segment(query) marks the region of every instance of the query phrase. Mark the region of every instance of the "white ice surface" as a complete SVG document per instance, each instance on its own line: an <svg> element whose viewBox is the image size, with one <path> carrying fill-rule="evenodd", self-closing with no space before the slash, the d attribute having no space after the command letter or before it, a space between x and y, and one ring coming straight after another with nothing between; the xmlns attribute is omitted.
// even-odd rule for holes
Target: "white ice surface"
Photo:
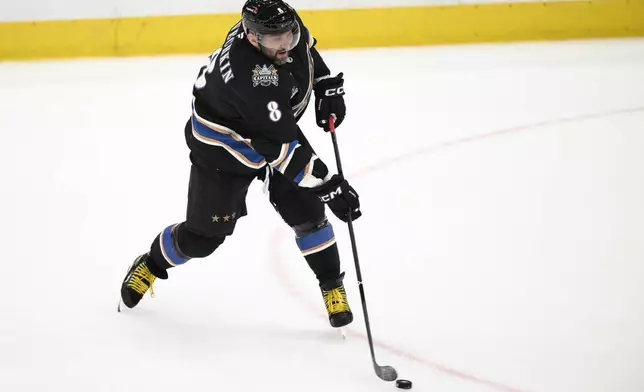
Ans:
<svg viewBox="0 0 644 392"><path fill-rule="evenodd" d="M509 391L556 392L642 392L644 386L644 39L340 51L323 53L333 72L345 72L348 116L338 131L343 166L362 200L364 215L355 225L378 362L396 367L401 377L413 380L415 391L458 392ZM340 246L348 293L356 318L345 342L328 325L317 284L286 228L255 182L248 195L249 216L239 221L235 234L211 256L172 270L170 279L156 283L156 299L146 298L133 312L116 313L120 283L129 265L165 226L184 220L189 164L182 128L190 113L191 86L204 56L113 59L0 64L0 243L3 253L0 284L0 391L243 391L372 392L396 390L373 375L346 225L331 217ZM312 106L300 124L328 166L335 167L330 138L315 126Z"/></svg>

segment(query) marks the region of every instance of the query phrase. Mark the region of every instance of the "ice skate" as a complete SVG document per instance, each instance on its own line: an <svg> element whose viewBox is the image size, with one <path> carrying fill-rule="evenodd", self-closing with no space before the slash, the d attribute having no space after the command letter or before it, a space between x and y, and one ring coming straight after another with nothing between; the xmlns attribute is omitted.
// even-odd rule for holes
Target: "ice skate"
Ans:
<svg viewBox="0 0 644 392"><path fill-rule="evenodd" d="M353 315L349 306L345 289L342 282L344 278L344 272L338 278L324 282L320 286L331 326L335 328L340 328L350 324L353 320Z"/></svg>
<svg viewBox="0 0 644 392"><path fill-rule="evenodd" d="M122 303L128 308L134 308L140 301L148 290L150 291L150 296L154 298L153 284L157 277L149 269L147 264L149 260L149 256L147 253L140 256L134 261L127 274L121 286L121 299L119 303L118 310L120 312ZM168 278L165 275L162 279Z"/></svg>

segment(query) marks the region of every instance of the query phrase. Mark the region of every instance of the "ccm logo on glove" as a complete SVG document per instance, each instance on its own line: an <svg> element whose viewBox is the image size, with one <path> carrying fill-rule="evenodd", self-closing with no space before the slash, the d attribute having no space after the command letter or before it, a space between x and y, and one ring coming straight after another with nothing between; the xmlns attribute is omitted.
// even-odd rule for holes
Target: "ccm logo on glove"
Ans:
<svg viewBox="0 0 644 392"><path fill-rule="evenodd" d="M332 200L337 196L343 195L342 194L342 189L340 186L334 191L332 191L324 195L319 196L319 198L322 202L327 203Z"/></svg>
<svg viewBox="0 0 644 392"><path fill-rule="evenodd" d="M328 89L325 92L325 96L332 97L330 96L343 95L344 93L344 89L341 85L341 87Z"/></svg>

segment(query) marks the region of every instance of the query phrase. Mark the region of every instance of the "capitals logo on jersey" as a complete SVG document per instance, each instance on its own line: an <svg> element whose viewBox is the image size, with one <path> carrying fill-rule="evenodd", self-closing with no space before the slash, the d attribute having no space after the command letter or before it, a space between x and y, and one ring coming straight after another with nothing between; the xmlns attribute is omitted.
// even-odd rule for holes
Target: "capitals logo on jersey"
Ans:
<svg viewBox="0 0 644 392"><path fill-rule="evenodd" d="M279 77L277 71L272 64L269 68L265 65L261 66L257 65L253 71L253 87L260 85L266 87L272 84L278 87Z"/></svg>

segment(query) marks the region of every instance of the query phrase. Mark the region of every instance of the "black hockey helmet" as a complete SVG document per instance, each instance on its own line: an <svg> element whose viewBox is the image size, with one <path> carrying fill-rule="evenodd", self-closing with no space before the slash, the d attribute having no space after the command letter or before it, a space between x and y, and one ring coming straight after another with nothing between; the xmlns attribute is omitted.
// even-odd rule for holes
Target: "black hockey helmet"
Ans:
<svg viewBox="0 0 644 392"><path fill-rule="evenodd" d="M246 34L250 33L256 36L263 46L271 47L269 40L263 39L272 36L279 36L289 32L293 33L291 45L285 50L290 50L294 48L299 41L300 35L300 27L297 21L295 11L293 8L282 0L247 0L242 9L242 23Z"/></svg>

